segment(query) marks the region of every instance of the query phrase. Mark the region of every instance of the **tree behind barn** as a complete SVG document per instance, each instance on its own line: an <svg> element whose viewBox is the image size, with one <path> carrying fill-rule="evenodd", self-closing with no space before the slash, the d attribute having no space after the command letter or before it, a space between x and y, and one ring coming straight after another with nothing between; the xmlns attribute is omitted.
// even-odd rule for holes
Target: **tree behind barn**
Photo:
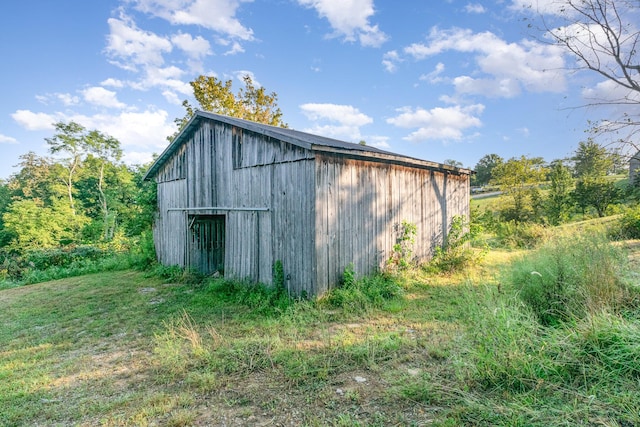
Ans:
<svg viewBox="0 0 640 427"><path fill-rule="evenodd" d="M283 114L277 104L278 95L274 92L268 93L264 87L256 87L251 77L247 74L243 78L245 87L238 90L237 95L233 93L233 84L232 80L223 81L211 76L200 75L197 79L189 83L193 89L195 99L198 103L198 108L193 107L188 100L182 101L186 111L185 117L174 120L178 127L178 131L167 139L173 140L194 114L197 109L214 113L243 119L279 127L287 127L286 123L281 120Z"/></svg>

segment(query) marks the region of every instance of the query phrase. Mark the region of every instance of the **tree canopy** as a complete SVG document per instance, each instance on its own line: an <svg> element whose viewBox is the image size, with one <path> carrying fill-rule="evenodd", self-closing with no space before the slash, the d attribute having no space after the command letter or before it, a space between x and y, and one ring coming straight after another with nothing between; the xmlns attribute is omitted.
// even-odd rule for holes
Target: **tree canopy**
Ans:
<svg viewBox="0 0 640 427"><path fill-rule="evenodd" d="M274 92L268 93L264 87L256 87L251 77L247 75L243 76L244 88L240 88L236 94L233 93L233 80L222 81L212 76L200 75L197 79L191 82L195 98L199 106L195 108L186 100L182 102L187 112L185 117L174 120L180 131L191 118L197 109L257 122L274 126L287 127L287 125L282 119L283 114L277 104L278 95ZM168 139L174 139L174 135Z"/></svg>

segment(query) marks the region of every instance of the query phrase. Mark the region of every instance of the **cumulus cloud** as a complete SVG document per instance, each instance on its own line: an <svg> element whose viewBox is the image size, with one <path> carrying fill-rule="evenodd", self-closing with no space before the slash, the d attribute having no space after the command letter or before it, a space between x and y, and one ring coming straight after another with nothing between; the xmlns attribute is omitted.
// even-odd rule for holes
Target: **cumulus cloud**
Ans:
<svg viewBox="0 0 640 427"><path fill-rule="evenodd" d="M61 121L56 116L45 113L35 113L29 110L18 110L10 116L19 124L19 125L28 130L54 130L54 123Z"/></svg>
<svg viewBox="0 0 640 427"><path fill-rule="evenodd" d="M175 66L170 66L168 67L148 67L139 81L130 83L131 87L138 90L146 90L155 87L172 90L182 94L188 95L192 93L192 90L189 84L181 80L181 77L185 75L185 71Z"/></svg>
<svg viewBox="0 0 640 427"><path fill-rule="evenodd" d="M101 114L89 115L74 113L66 113L58 112L51 114L21 110L16 111L12 116L19 125L28 130L54 130L54 123L72 121L80 124L89 129L98 129L106 134L114 137L119 140L126 154L124 160L128 163L138 163L140 159L147 161L151 159L151 155L162 151L167 144L166 137L175 132L175 126L169 118L167 112L163 110L148 109L140 112L124 111L117 114ZM130 152L136 152L135 159L129 158Z"/></svg>
<svg viewBox="0 0 640 427"><path fill-rule="evenodd" d="M343 139L356 142L363 138L359 127L373 122L372 118L361 112L355 107L348 105L341 105L326 103L308 103L299 106L303 113L310 120L317 123L311 128L305 131L338 139ZM330 122L327 124L321 124L324 122Z"/></svg>
<svg viewBox="0 0 640 427"><path fill-rule="evenodd" d="M328 20L335 33L330 36L344 37L345 40L350 42L359 41L362 46L373 47L378 47L384 43L388 38L386 34L379 29L378 25L371 25L369 20L375 13L373 5L373 0L298 0L298 3L303 6L315 9L319 16Z"/></svg>
<svg viewBox="0 0 640 427"><path fill-rule="evenodd" d="M147 110L140 112L122 112L116 115L104 114L88 115L72 115L66 119L77 122L90 129L99 129L103 132L114 137L120 141L123 148L128 152L130 148L140 151L157 152L163 149L167 143L165 138L175 132L175 127L168 118L168 113L163 110Z"/></svg>
<svg viewBox="0 0 640 427"><path fill-rule="evenodd" d="M353 126L362 126L373 122L372 118L362 113L355 107L348 105L340 105L328 103L308 103L300 106L304 114L311 120L315 121L324 119L338 122L342 124Z"/></svg>
<svg viewBox="0 0 640 427"><path fill-rule="evenodd" d="M85 101L91 104L102 107L113 108L124 108L126 105L118 100L115 92L106 89L102 87L97 86L88 88L82 91L83 96Z"/></svg>
<svg viewBox="0 0 640 427"><path fill-rule="evenodd" d="M107 38L107 44L106 51L109 56L114 58L113 63L124 69L135 71L138 66L161 66L164 62L163 54L172 51L172 44L167 38L159 36L157 34L139 29L130 17L121 14L120 18L110 18L108 21L110 32Z"/></svg>
<svg viewBox="0 0 640 427"><path fill-rule="evenodd" d="M17 144L18 142L15 138L0 134L0 144Z"/></svg>
<svg viewBox="0 0 640 427"><path fill-rule="evenodd" d="M552 0L512 0L509 8L513 10L517 10L530 12L532 10L538 13L553 15L565 14L568 10L566 1Z"/></svg>
<svg viewBox="0 0 640 427"><path fill-rule="evenodd" d="M443 78L439 76L444 72L445 68L444 64L440 62L436 66L433 71L427 74L425 74L421 75L419 79L423 81L426 81L432 83L438 83L444 80L443 79Z"/></svg>
<svg viewBox="0 0 640 427"><path fill-rule="evenodd" d="M125 83L119 79L109 78L100 83L101 86L104 86L118 88L123 88L125 85Z"/></svg>
<svg viewBox="0 0 640 427"><path fill-rule="evenodd" d="M408 129L417 128L417 130L408 135L404 139L415 142L421 142L429 140L440 140L445 141L460 140L464 138L464 131L470 128L476 128L482 126L482 122L478 116L484 111L484 105L480 104L465 106L456 106L444 108L438 107L428 110L421 108L404 107L397 110L399 114L395 117L387 119L387 123L394 125L398 127Z"/></svg>
<svg viewBox="0 0 640 427"><path fill-rule="evenodd" d="M53 94L36 95L36 99L40 102L46 105L52 102L59 102L66 106L70 106L75 105L79 103L79 99L78 97L68 93L51 93Z"/></svg>
<svg viewBox="0 0 640 427"><path fill-rule="evenodd" d="M249 41L254 40L253 30L247 28L236 18L236 14L241 4L253 0L135 0L136 8L141 11L162 18L175 25L195 25L210 29L231 38Z"/></svg>
<svg viewBox="0 0 640 427"><path fill-rule="evenodd" d="M397 69L397 64L402 61L399 54L396 50L392 50L385 53L383 57L382 63L385 68L387 72L394 73Z"/></svg>
<svg viewBox="0 0 640 427"><path fill-rule="evenodd" d="M171 42L187 54L190 58L199 59L211 54L211 48L210 44L207 40L200 36L193 38L190 34L182 33L171 36Z"/></svg>
<svg viewBox="0 0 640 427"><path fill-rule="evenodd" d="M532 92L560 92L566 89L566 81L563 71L565 64L563 56L564 52L560 47L526 40L516 43L508 43L491 32L474 33L471 29L454 28L446 30L432 28L426 43L414 43L404 48L404 52L418 61L447 51L455 51L468 54L475 54L475 62L479 68L478 72L485 73L482 77L461 76L453 80L459 93L477 94L494 97L514 97L523 89Z"/></svg>
<svg viewBox="0 0 640 427"><path fill-rule="evenodd" d="M468 13L477 14L481 14L486 13L486 9L481 4L475 3L469 3L465 6L464 10Z"/></svg>

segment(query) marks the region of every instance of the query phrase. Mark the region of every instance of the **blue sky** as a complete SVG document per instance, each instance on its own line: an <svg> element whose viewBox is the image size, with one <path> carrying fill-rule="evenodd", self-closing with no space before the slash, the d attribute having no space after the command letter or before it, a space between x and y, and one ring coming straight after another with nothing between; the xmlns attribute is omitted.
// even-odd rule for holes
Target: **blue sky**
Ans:
<svg viewBox="0 0 640 427"><path fill-rule="evenodd" d="M572 108L585 104L581 94L603 86L594 74L570 72L574 60L559 48L536 40L522 13L523 0L464 1L452 0L111 0L30 0L5 2L0 19L1 94L0 119L0 179L13 174L20 155L30 151L47 156L46 138L52 136L55 121L74 121L120 139L127 164L144 163L167 146L166 136L174 132L174 119L185 115L181 102L192 97L189 82L202 74L233 80L235 91L240 87L242 75L249 73L258 84L278 94L279 103L289 127L352 142L363 140L384 149L432 161L456 160L471 168L485 154L496 153L506 158L523 155L541 156L548 160L569 156L586 136L587 121L604 118L601 109Z"/></svg>

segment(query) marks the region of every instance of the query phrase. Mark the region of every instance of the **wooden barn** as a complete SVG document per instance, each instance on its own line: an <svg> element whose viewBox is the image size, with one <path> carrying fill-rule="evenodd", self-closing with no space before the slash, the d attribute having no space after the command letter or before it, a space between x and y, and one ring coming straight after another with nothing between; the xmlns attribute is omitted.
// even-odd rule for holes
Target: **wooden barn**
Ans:
<svg viewBox="0 0 640 427"><path fill-rule="evenodd" d="M154 232L157 257L162 264L194 267L205 273L222 272L225 276L269 284L273 283L273 266L282 265L286 285L291 294L312 296L321 294L338 283L346 267L351 264L358 275L367 275L384 267L398 239L402 221L417 225L413 254L419 259L428 260L437 244L441 245L454 215L469 215L469 171L379 150L373 147L349 143L297 131L204 112L197 112L183 130L152 165L145 178L157 181L158 209Z"/></svg>

